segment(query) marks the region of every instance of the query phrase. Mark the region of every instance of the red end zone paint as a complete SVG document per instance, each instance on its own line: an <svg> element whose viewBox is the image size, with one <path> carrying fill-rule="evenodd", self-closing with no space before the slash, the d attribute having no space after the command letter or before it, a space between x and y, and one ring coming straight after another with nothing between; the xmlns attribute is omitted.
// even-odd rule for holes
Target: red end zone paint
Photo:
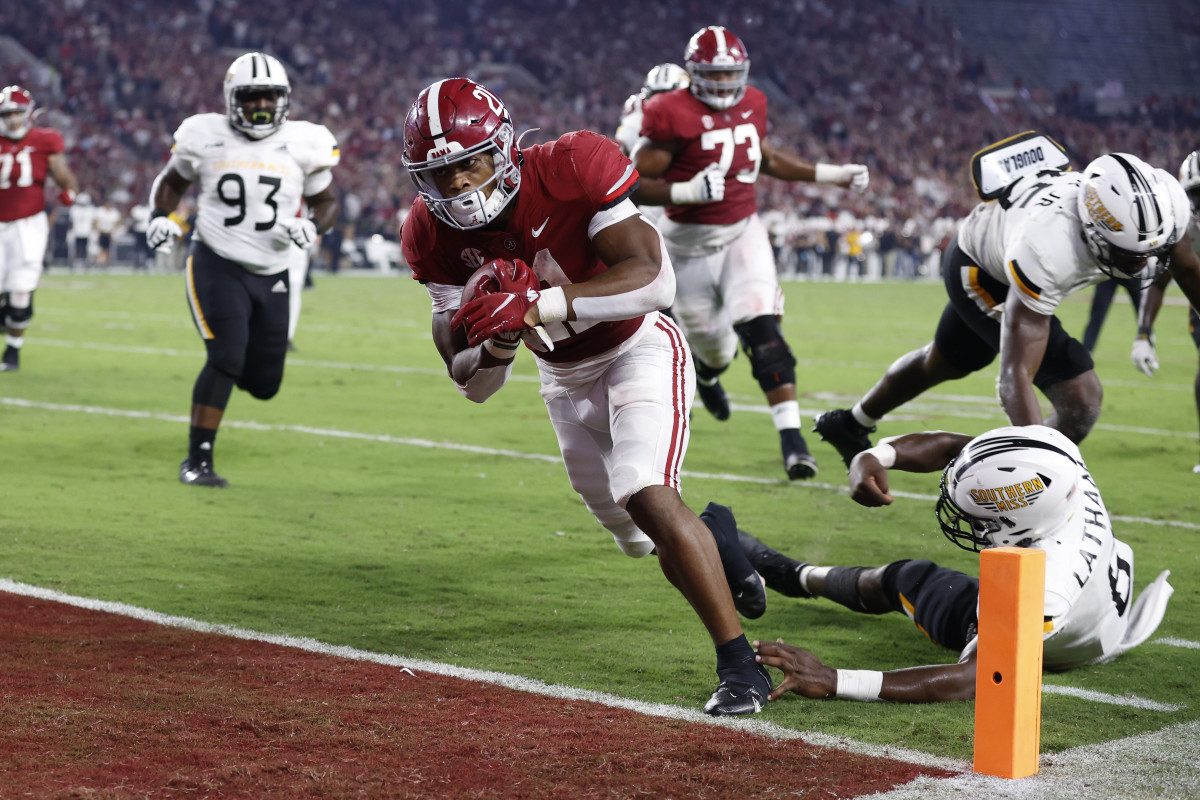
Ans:
<svg viewBox="0 0 1200 800"><path fill-rule="evenodd" d="M152 796L290 798L313 797L466 798L603 798L856 797L907 783L918 775L947 776L942 770L815 747L799 741L780 742L733 730L651 717L594 703L525 694L496 686L322 655L292 648L158 626L135 619L0 592L0 794L13 797Z"/></svg>

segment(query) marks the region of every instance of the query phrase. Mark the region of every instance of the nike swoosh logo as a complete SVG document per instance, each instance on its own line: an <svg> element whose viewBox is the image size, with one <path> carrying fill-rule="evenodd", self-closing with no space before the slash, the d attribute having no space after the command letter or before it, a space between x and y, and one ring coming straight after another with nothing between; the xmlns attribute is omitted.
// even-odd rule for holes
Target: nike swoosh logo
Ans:
<svg viewBox="0 0 1200 800"><path fill-rule="evenodd" d="M741 115L743 119L749 118L753 113L753 109L743 112Z"/></svg>
<svg viewBox="0 0 1200 800"><path fill-rule="evenodd" d="M503 302L493 311L493 315L498 313L502 310L508 305L515 300L515 295L509 294Z"/></svg>
<svg viewBox="0 0 1200 800"><path fill-rule="evenodd" d="M545 228L549 220L548 216L539 227L532 229L532 234L533 238L537 238L541 234Z"/></svg>

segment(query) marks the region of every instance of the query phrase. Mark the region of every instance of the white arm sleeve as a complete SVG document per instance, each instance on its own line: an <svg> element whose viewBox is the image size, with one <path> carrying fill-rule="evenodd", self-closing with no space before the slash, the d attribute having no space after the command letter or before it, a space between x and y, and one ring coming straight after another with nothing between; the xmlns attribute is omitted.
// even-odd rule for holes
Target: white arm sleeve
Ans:
<svg viewBox="0 0 1200 800"><path fill-rule="evenodd" d="M661 264L657 276L648 284L637 289L619 294L599 297L576 297L571 304L577 320L621 320L634 318L670 306L675 296L675 276L662 234L655 228L659 241ZM632 201L627 199L611 208L600 212L594 216L589 227L589 236L593 237L604 228L640 213Z"/></svg>

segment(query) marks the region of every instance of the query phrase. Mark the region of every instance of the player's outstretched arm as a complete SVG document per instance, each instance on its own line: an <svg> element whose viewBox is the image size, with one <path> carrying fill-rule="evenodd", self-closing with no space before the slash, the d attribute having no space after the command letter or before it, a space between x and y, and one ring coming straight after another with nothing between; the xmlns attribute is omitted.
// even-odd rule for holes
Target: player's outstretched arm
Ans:
<svg viewBox="0 0 1200 800"><path fill-rule="evenodd" d="M946 431L932 431L908 434L883 440L876 446L860 453L852 460L849 470L849 480L852 499L864 506L876 507L890 504L893 499L889 492L888 470L892 468L921 473L942 470L972 438L968 435Z"/></svg>
<svg viewBox="0 0 1200 800"><path fill-rule="evenodd" d="M865 701L884 700L895 702L922 703L974 699L976 663L973 654L960 664L930 665L882 672L867 670L839 670L825 664L810 651L778 641L774 642L754 641L758 662L782 670L783 679L768 696L772 702L790 691L812 699L840 698Z"/></svg>
<svg viewBox="0 0 1200 800"><path fill-rule="evenodd" d="M64 202L64 205L70 205L78 191L79 186L77 178L69 167L63 153L55 153L49 156L47 164L50 175L66 197L60 196L60 200L70 200L70 202Z"/></svg>
<svg viewBox="0 0 1200 800"><path fill-rule="evenodd" d="M759 146L762 154L761 173L790 182L807 182L828 183L862 192L866 190L869 184L869 171L867 166L862 164L847 164L837 165L822 163L813 163L775 147L767 140L763 140Z"/></svg>

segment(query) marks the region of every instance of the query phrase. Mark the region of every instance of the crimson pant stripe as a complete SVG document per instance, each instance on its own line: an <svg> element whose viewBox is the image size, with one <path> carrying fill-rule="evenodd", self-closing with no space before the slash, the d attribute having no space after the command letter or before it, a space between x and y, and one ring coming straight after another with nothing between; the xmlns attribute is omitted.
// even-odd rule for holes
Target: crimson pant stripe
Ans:
<svg viewBox="0 0 1200 800"><path fill-rule="evenodd" d="M672 321L660 315L656 326L665 332L672 343L674 356L672 370L672 405L674 412L674 422L672 432L672 442L667 461L667 484L679 490L679 473L682 465L683 451L683 441L688 422L684 394L687 351L684 347L682 334Z"/></svg>

